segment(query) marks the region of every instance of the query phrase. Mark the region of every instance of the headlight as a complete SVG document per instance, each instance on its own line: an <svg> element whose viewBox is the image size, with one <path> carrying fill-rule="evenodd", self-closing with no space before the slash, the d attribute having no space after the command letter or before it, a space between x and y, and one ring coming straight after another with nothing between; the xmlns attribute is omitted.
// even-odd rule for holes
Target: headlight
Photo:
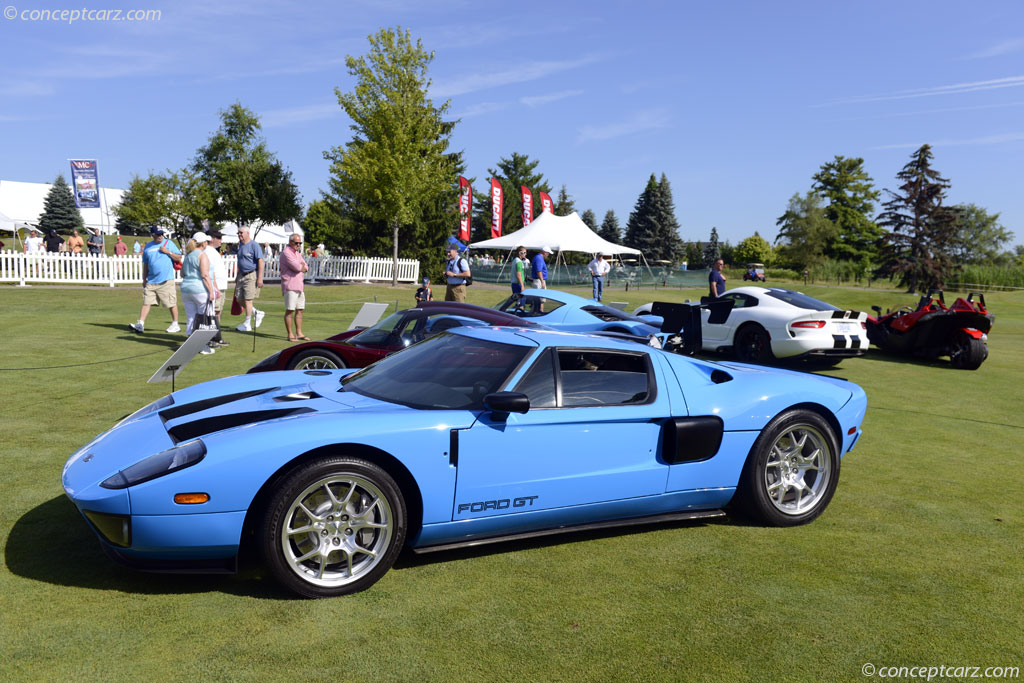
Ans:
<svg viewBox="0 0 1024 683"><path fill-rule="evenodd" d="M199 462L205 457L206 449L202 440L197 439L152 456L130 466L103 481L99 486L110 489L122 489L151 480L193 465Z"/></svg>
<svg viewBox="0 0 1024 683"><path fill-rule="evenodd" d="M167 395L140 409L129 415L118 422L115 427L125 423L139 418L151 413L162 409L174 403L173 395Z"/></svg>

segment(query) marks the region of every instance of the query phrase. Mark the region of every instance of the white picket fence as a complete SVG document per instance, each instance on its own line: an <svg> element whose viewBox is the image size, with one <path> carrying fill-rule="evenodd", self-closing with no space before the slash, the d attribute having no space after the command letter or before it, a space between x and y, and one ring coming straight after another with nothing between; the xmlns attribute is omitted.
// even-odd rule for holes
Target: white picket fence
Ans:
<svg viewBox="0 0 1024 683"><path fill-rule="evenodd" d="M114 286L121 284L142 284L142 264L141 255L114 256L59 253L29 254L6 250L0 252L0 282L16 282L23 286L30 283L95 284ZM384 258L344 257L305 257L310 269L306 276L306 282L335 281L391 282L392 278L393 260ZM419 281L419 261L400 258L398 262L398 282L414 283ZM265 259L264 280L280 280L278 257ZM230 282L234 280L237 266L235 255L224 256Z"/></svg>

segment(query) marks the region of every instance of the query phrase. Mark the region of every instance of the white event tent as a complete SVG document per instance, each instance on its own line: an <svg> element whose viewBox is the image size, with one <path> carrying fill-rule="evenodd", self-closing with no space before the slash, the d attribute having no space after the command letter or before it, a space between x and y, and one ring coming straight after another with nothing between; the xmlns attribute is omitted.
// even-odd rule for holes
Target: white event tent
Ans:
<svg viewBox="0 0 1024 683"><path fill-rule="evenodd" d="M263 224L251 229L250 234L257 243L262 244L285 245L292 234L304 235L304 231L294 219L283 225ZM223 235L223 241L227 243L235 243L239 240L237 236L238 230L236 223L227 222L220 227Z"/></svg>
<svg viewBox="0 0 1024 683"><path fill-rule="evenodd" d="M35 183L0 180L0 230L13 232L19 229L36 225L44 209L45 198L53 185L46 183ZM112 208L120 203L125 190L101 187L99 193L101 208L78 209L86 228L90 230L98 229L105 234L115 233L114 227L116 219L112 212Z"/></svg>

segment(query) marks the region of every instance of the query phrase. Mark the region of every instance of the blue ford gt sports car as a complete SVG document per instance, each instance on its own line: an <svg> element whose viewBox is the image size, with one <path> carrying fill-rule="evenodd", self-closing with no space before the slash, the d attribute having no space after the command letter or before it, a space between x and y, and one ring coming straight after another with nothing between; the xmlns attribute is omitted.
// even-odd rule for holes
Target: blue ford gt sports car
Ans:
<svg viewBox="0 0 1024 683"><path fill-rule="evenodd" d="M570 293L547 289L526 289L519 297L511 296L495 306L496 310L507 312L540 324L562 330L576 332L595 332L602 331L623 333L643 337L659 332L661 319L652 316L647 318L625 312Z"/></svg>
<svg viewBox="0 0 1024 683"><path fill-rule="evenodd" d="M583 528L717 516L732 501L766 524L788 526L810 522L826 508L839 480L841 456L855 447L866 408L866 395L857 385L838 379L737 364L706 362L625 341L537 329L465 327L437 335L363 369L280 371L225 378L182 389L135 412L73 454L62 471L63 487L113 558L141 568L160 570L233 570L242 544L254 544L277 581L307 598L340 595L368 588L387 571L405 544L420 552Z"/></svg>

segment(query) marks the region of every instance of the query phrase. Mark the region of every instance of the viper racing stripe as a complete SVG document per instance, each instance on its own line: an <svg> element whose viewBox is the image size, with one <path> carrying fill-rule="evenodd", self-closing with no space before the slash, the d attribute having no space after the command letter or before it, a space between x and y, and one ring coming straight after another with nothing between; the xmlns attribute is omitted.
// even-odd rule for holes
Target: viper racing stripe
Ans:
<svg viewBox="0 0 1024 683"><path fill-rule="evenodd" d="M847 341L845 335L833 335L835 349L843 349L847 347Z"/></svg>

